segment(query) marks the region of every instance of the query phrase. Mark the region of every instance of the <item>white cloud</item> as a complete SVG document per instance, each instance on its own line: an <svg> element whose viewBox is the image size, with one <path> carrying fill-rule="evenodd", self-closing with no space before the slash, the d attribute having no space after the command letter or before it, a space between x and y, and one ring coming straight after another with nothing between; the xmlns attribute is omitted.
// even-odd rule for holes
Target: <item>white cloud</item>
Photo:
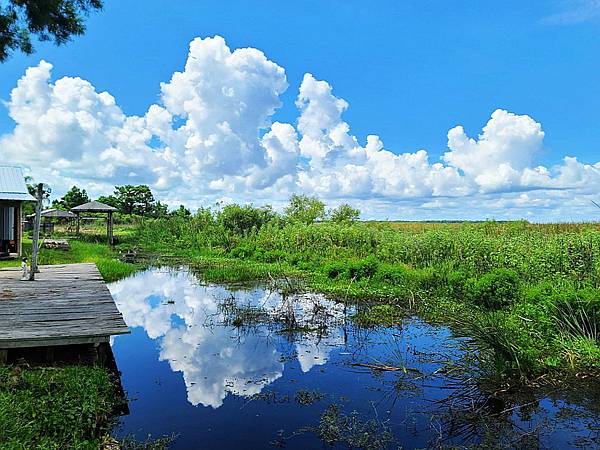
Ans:
<svg viewBox="0 0 600 450"><path fill-rule="evenodd" d="M77 78L50 79L52 66L44 61L28 69L11 93L6 105L16 125L13 131L0 137L0 158L26 166L35 178L49 182L59 194L72 184L81 184L94 194L108 193L116 183L149 183L163 201L199 206L222 198L279 204L293 192L304 192L337 202L348 200L361 204L366 217L402 217L405 213L427 219L438 206L450 214L459 197L463 206L475 198L483 215L493 210L493 200L519 192L539 200L558 198L550 192L563 189L580 202L600 190L600 163L586 164L568 156L556 167L541 166L535 162L543 147L544 130L533 118L499 109L494 111L477 138L469 137L461 125L448 130L448 151L436 162L426 150L398 154L388 149L377 135L371 135L361 144L342 117L350 104L334 95L331 85L307 73L302 81L296 103L300 113L296 125L271 121L288 86L284 69L271 61L260 50L245 48L231 51L221 37L192 40L185 67L160 86L160 104L152 104L143 116L126 116L110 93L98 92L90 82ZM512 210L531 215L513 204Z"/></svg>
<svg viewBox="0 0 600 450"><path fill-rule="evenodd" d="M562 11L544 17L543 21L547 23L553 24L570 25L598 19L600 16L600 0L563 0L560 2L562 5Z"/></svg>

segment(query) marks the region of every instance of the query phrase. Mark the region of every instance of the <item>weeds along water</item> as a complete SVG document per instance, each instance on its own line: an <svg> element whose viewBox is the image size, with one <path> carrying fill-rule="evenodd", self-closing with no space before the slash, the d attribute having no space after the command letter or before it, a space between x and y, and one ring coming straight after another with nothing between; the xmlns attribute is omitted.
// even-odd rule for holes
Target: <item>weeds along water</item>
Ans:
<svg viewBox="0 0 600 450"><path fill-rule="evenodd" d="M452 326L458 332L473 337L489 356L489 362L501 376L531 378L546 373L586 371L600 367L600 350L597 331L600 325L600 232L597 224L564 224L536 225L525 222L465 224L334 223L330 222L307 224L286 221L276 218L249 227L231 226L209 211L201 211L197 216L185 219L175 217L143 223L138 232L139 245L148 250L186 257L204 270L207 278L216 281L240 281L270 277L301 277L311 289L342 299L368 300L375 308L360 317L366 321L390 323L398 308L415 311L427 318Z"/></svg>

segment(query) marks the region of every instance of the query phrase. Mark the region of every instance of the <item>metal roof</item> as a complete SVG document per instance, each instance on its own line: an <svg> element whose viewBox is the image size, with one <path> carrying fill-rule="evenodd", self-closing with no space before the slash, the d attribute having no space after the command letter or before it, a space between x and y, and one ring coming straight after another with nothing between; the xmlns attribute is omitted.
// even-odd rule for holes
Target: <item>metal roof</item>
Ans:
<svg viewBox="0 0 600 450"><path fill-rule="evenodd" d="M34 201L35 201L35 198L29 194L21 168L13 166L0 166L0 200Z"/></svg>
<svg viewBox="0 0 600 450"><path fill-rule="evenodd" d="M71 209L71 211L78 212L115 212L119 210L111 206L97 201L92 201L75 207Z"/></svg>

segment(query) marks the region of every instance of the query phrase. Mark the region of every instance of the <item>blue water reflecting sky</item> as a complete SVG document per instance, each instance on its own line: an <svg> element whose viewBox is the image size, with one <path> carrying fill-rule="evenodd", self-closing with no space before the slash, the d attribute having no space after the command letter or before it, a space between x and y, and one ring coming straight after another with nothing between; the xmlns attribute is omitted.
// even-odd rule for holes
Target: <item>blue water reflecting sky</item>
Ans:
<svg viewBox="0 0 600 450"><path fill-rule="evenodd" d="M397 441L389 447L420 448L436 445L479 444L485 436L484 427L461 421L459 402L451 397L461 391L445 373L446 362L459 360L463 352L460 342L444 327L435 327L410 317L400 327L365 331L353 326L344 307L320 295L306 294L286 297L264 288L234 290L224 286L203 284L187 270L153 269L110 285L110 289L133 334L114 338L113 349L125 389L130 397L130 414L122 418L116 433L121 436L132 434L140 437L178 434L173 448L272 448L283 445L287 448L324 448L314 429L327 405L336 404L344 415L355 412L361 420L376 420L380 429L391 430ZM498 443L518 443L533 436L532 442L545 448L569 448L578 442L593 442L598 416L560 418L566 401L542 398L528 414L518 403L494 425ZM232 325L232 311L252 311L260 315L242 327ZM319 392L322 397L307 406L295 400L302 391ZM357 364L386 364L406 369L394 372L373 371ZM281 332L291 323L305 331L293 333ZM579 405L573 405L576 411L586 410Z"/></svg>

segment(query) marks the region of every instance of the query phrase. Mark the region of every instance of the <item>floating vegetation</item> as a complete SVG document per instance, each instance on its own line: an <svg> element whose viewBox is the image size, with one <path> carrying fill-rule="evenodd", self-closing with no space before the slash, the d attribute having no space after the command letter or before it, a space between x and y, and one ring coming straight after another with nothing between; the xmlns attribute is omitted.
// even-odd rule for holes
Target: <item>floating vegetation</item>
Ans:
<svg viewBox="0 0 600 450"><path fill-rule="evenodd" d="M303 405L310 405L317 402L321 400L325 397L325 394L319 391L315 390L305 390L303 389L296 392L295 399L298 404Z"/></svg>
<svg viewBox="0 0 600 450"><path fill-rule="evenodd" d="M330 445L344 445L351 448L355 448L367 450L379 450L388 448L394 442L394 438L389 428L386 424L373 419L369 420L362 420L357 412L353 412L347 415L340 412L337 404L331 404L327 408L321 415L319 425L316 431L321 440Z"/></svg>
<svg viewBox="0 0 600 450"><path fill-rule="evenodd" d="M405 315L405 311L394 305L385 304L383 305L376 305L360 311L352 317L352 320L358 324L365 327L378 326L392 326L400 324Z"/></svg>
<svg viewBox="0 0 600 450"><path fill-rule="evenodd" d="M106 450L129 450L167 450L176 439L176 435L158 438L153 438L149 435L144 441L137 440L133 437L129 436L115 443L116 447L111 447L106 445L101 449Z"/></svg>

